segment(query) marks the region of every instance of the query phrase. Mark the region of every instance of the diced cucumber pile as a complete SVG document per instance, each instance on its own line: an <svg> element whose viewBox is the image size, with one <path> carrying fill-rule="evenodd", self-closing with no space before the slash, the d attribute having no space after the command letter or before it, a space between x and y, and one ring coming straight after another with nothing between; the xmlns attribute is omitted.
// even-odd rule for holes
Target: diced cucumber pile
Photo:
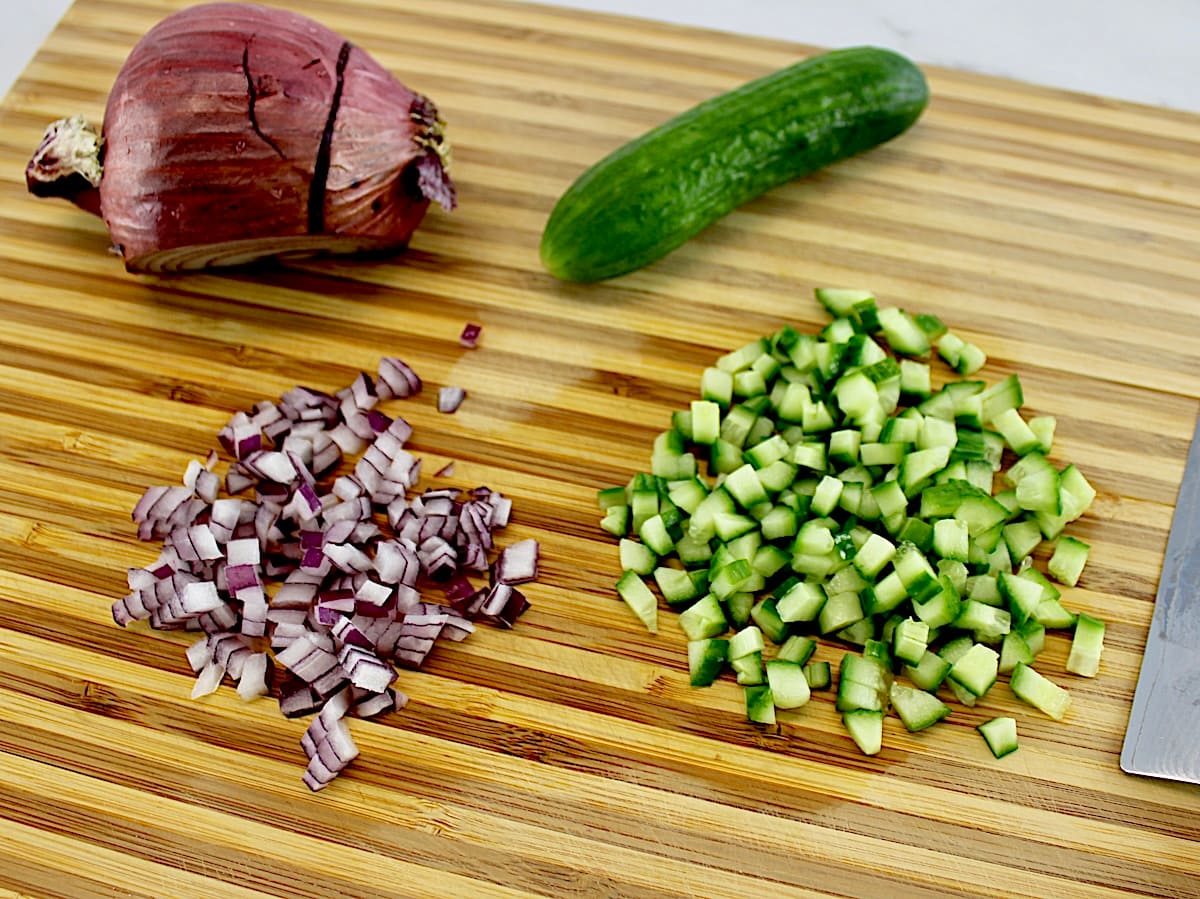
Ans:
<svg viewBox="0 0 1200 899"><path fill-rule="evenodd" d="M691 684L707 687L728 671L744 689L748 719L772 725L776 710L803 707L813 690L831 687L830 663L810 659L821 637L862 648L841 656L835 703L852 738L867 755L881 751L883 719L893 709L909 732L931 727L951 713L938 691L969 707L983 699L1004 674L1015 696L1059 720L1069 707L1069 694L1033 668L1048 629L1075 632L1067 671L1095 677L1103 644L1104 622L1064 607L1058 584L1077 585L1090 548L1063 530L1089 508L1096 493L1078 468L1051 461L1055 420L1023 414L1024 393L1016 373L992 384L971 377L986 363L985 354L934 317L877 305L874 295L864 290L817 289L817 297L834 318L818 336L785 327L721 357L700 378L700 398L672 416L672 427L655 439L649 471L599 493L603 529L619 540L622 571L617 591L652 633L657 628L658 593L688 638ZM1015 721L1002 717L979 730L998 757L1016 748ZM931 361L936 354L958 374L935 389ZM1034 565L1035 555L1048 540L1054 544L1043 571Z"/></svg>

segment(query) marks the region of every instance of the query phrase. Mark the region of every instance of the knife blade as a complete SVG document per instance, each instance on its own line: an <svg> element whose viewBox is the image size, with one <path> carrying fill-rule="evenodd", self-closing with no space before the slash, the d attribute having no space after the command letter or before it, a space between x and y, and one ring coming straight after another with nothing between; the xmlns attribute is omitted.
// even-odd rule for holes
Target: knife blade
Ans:
<svg viewBox="0 0 1200 899"><path fill-rule="evenodd" d="M1147 642L1120 761L1121 768L1128 773L1196 783L1200 783L1200 425L1198 421L1189 453L1173 519Z"/></svg>

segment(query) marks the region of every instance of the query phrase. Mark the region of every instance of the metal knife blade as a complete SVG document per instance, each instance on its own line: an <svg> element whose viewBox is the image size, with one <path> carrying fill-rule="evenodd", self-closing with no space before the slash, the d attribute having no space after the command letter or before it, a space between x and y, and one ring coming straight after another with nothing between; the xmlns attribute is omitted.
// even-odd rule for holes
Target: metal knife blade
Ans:
<svg viewBox="0 0 1200 899"><path fill-rule="evenodd" d="M1128 773L1200 783L1200 421L1192 441L1174 515L1147 642L1120 761L1121 768Z"/></svg>

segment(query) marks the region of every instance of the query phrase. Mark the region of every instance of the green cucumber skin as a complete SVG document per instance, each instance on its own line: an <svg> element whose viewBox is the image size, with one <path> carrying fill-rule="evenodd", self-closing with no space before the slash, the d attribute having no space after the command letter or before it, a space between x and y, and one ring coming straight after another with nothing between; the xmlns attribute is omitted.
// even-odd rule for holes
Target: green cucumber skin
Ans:
<svg viewBox="0 0 1200 899"><path fill-rule="evenodd" d="M814 56L702 103L628 143L589 169L560 197L544 229L541 245L542 264L557 278L573 281L595 281L634 271L662 257L740 205L775 187L881 144L903 133L918 119L929 101L928 85L920 69L902 55L877 47L854 47Z"/></svg>

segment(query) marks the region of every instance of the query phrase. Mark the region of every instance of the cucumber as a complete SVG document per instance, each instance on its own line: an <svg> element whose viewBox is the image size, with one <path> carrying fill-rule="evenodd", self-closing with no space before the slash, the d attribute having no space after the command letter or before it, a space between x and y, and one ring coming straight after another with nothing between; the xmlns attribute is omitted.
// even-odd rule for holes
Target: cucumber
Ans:
<svg viewBox="0 0 1200 899"><path fill-rule="evenodd" d="M728 661L728 640L720 638L706 638L696 641L689 641L688 646L688 655L690 684L695 687L712 685Z"/></svg>
<svg viewBox="0 0 1200 899"><path fill-rule="evenodd" d="M969 344L949 339L944 324L923 315L899 319L864 290L817 289L819 302L839 315L817 338L787 327L730 351L704 372L715 397L715 373L730 377L729 399L704 398L671 416L671 429L654 437L650 473L637 473L624 487L604 487L595 495L624 572L618 593L652 628L660 605L676 615L689 644L689 678L700 687L729 671L747 692L748 717L769 724L776 709L796 708L808 702L808 692L831 688L830 664L812 659L821 641L862 648L842 656L834 705L871 749L891 708L910 731L929 727L947 713L949 696L967 708L984 701L1000 674L1008 675L1012 694L1055 719L1068 714L1070 694L1031 667L1045 646L1047 630L1075 630L1065 671L1084 678L1099 674L1105 623L1070 609L1070 590L1080 579L1090 548L1062 530L1087 510L1097 494L1077 467L1051 461L1044 433L1018 457L1006 450L1005 435L984 428L1025 414L1020 384L1014 374L990 389L984 380L949 380L936 391L906 391L890 328L916 352L924 334L939 351L951 346L961 360ZM980 728L1004 752L1016 743L1006 721ZM715 434L708 471L674 463L694 454L701 459ZM1045 541L1055 548L1046 561Z"/></svg>
<svg viewBox="0 0 1200 899"><path fill-rule="evenodd" d="M1105 622L1080 612L1075 623L1075 631L1066 667L1067 671L1084 677L1095 677L1098 672L1105 630Z"/></svg>
<svg viewBox="0 0 1200 899"><path fill-rule="evenodd" d="M616 584L616 590L618 594L652 634L657 632L657 599L636 571L626 570Z"/></svg>
<svg viewBox="0 0 1200 899"><path fill-rule="evenodd" d="M908 731L915 732L930 727L950 714L952 709L931 693L898 683L892 683L890 690L890 701Z"/></svg>
<svg viewBox="0 0 1200 899"><path fill-rule="evenodd" d="M775 659L765 663L767 680L777 709L792 709L801 707L810 700L810 688L804 674L803 664Z"/></svg>
<svg viewBox="0 0 1200 899"><path fill-rule="evenodd" d="M746 714L749 721L762 724L776 724L774 697L768 684L764 684L746 685L744 692Z"/></svg>
<svg viewBox="0 0 1200 899"><path fill-rule="evenodd" d="M903 133L918 119L929 101L928 85L919 68L903 56L879 47L853 47L817 55L706 101L629 142L590 168L559 198L543 230L540 258L550 273L563 280L590 282L621 275L656 261L740 205L777 186L877 146Z"/></svg>
<svg viewBox="0 0 1200 899"><path fill-rule="evenodd" d="M1026 663L1017 663L1010 679L1010 688L1018 698L1038 709L1055 720L1063 720L1070 706L1070 696L1068 692L1042 675Z"/></svg>
<svg viewBox="0 0 1200 899"><path fill-rule="evenodd" d="M999 759L1016 750L1018 746L1017 728L1015 719L1005 716L1000 716L978 725L977 729L984 739L995 758Z"/></svg>
<svg viewBox="0 0 1200 899"><path fill-rule="evenodd" d="M843 723L846 729L860 750L867 755L874 755L880 753L882 746L884 712L880 710L862 709L852 709L843 713Z"/></svg>

